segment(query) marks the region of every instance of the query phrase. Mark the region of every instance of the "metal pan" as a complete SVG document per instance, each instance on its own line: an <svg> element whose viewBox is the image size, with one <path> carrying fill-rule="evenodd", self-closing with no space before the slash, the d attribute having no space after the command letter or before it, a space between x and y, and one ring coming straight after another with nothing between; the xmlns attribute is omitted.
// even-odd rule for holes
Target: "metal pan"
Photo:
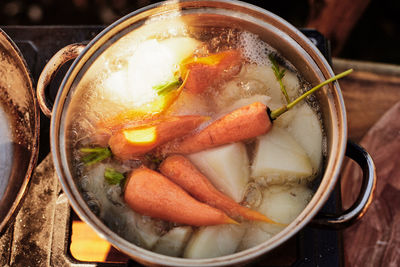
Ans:
<svg viewBox="0 0 400 267"><path fill-rule="evenodd" d="M299 216L282 231L267 241L250 249L226 256L206 259L187 259L164 256L138 247L113 231L97 217L87 204L74 177L74 172L68 152L67 130L71 112L78 99L83 99L85 87L76 86L80 83L85 84L100 73L105 64L101 54L115 58L116 44L128 33L153 35L146 26L145 21L158 16L173 17L178 9L181 18L192 25L209 26L234 26L257 34L264 40L274 47L299 70L302 76L313 84L317 84L333 76L333 71L316 47L302 34L295 28L282 19L267 11L240 1L219 0L209 1L189 1L159 3L131 13L108 27L86 46L77 44L67 46L50 59L39 78L37 90L39 103L44 113L51 118L51 132L50 136L53 161L63 189L76 213L97 232L116 247L137 261L146 265L154 266L237 266L249 262L281 245L310 223L320 227L339 228L347 226L362 217L371 202L376 180L374 164L368 153L353 143L347 141L347 127L346 112L341 92L338 83L334 83L315 94L321 105L321 110L327 137L327 156L322 179L311 201ZM340 214L321 214L320 210L331 194L339 178L341 166L346 155L354 160L361 166L364 175L362 187L358 199L352 207ZM63 63L75 57L77 57L64 78L52 109L46 104L45 91L49 82ZM161 23L153 28L160 31Z"/></svg>
<svg viewBox="0 0 400 267"><path fill-rule="evenodd" d="M11 218L16 214L20 203L26 193L32 173L37 161L39 142L39 110L36 101L31 78L26 63L17 47L7 35L0 28L0 234L4 231Z"/></svg>

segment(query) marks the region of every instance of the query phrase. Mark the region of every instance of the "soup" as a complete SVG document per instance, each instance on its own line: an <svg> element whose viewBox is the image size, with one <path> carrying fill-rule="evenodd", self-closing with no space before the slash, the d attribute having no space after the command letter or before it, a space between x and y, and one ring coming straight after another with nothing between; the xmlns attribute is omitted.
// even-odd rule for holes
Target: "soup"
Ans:
<svg viewBox="0 0 400 267"><path fill-rule="evenodd" d="M77 85L68 115L68 134L69 159L75 172L74 176L89 207L114 232L141 247L169 256L189 258L211 258L230 254L250 248L266 241L293 221L307 205L313 194L311 184L320 174L326 144L318 104L312 96L277 118L272 125L266 107L273 111L292 101L310 88L309 84L302 78L292 64L255 34L235 28L219 27L198 27L178 26L177 30L142 36L134 32L117 41L117 45L105 50ZM212 201L208 195L195 188L191 191L184 185L176 182L175 172L184 177L201 176L218 191L218 200ZM165 188L157 194L156 185L144 191L147 183L151 185L153 175L186 201L179 202L179 198L161 202L171 195ZM187 208L192 203L198 210L187 211L194 216L183 218ZM206 214L216 214L224 219L201 218L202 211ZM140 179L146 181L133 193L133 182ZM175 156L178 163L167 169L167 160ZM229 198L229 204L219 206L220 198ZM266 125L258 124L261 115L268 119ZM236 205L248 208L242 213L239 209ZM236 128L229 123L239 123ZM178 203L171 208L168 203ZM257 111L261 106L263 115Z"/></svg>

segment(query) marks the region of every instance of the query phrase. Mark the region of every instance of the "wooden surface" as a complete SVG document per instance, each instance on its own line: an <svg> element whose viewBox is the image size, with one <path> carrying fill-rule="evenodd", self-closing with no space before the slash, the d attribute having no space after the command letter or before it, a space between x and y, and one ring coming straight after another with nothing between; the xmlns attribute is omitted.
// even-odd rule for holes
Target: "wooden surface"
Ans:
<svg viewBox="0 0 400 267"><path fill-rule="evenodd" d="M349 138L355 141L359 141L367 132L381 117L389 109L400 100L400 66L362 62L333 59L334 72L337 73L353 67L354 72L350 75L339 81L344 98L348 119L348 128Z"/></svg>
<svg viewBox="0 0 400 267"><path fill-rule="evenodd" d="M375 197L368 211L362 220L344 231L344 242L346 266L400 266L400 166L400 101L395 106L390 109L370 130L360 143L373 157L377 168L377 185L375 193ZM342 173L342 180L343 196L346 200L346 206L350 205L358 193L360 180L362 175L360 169L352 163L347 165Z"/></svg>
<svg viewBox="0 0 400 267"><path fill-rule="evenodd" d="M375 197L370 208L363 219L343 232L345 259L345 266L400 266L400 162L400 72L398 67L386 65L339 61L334 65L338 71L350 67L356 68L356 72L348 78L340 82L344 97L349 120L349 137L358 141L371 155L375 162L377 173L377 185ZM348 208L358 195L361 178L361 170L353 162L346 162L341 177L343 205Z"/></svg>

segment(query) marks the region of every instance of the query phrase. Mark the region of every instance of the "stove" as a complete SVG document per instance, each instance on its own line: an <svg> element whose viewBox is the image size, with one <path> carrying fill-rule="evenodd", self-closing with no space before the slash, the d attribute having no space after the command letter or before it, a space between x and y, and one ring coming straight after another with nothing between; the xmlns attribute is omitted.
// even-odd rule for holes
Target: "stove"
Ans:
<svg viewBox="0 0 400 267"><path fill-rule="evenodd" d="M71 252L75 242L83 242L72 233L72 229L77 229L83 224L69 206L67 197L62 191L53 167L49 146L49 130L50 120L41 113L40 147L38 165L32 178L30 188L20 210L15 219L0 238L0 266L105 266L142 266L115 249L111 248L104 259L100 261L85 261L81 258L76 258ZM321 266L330 267L343 266L343 252L341 232L306 227L289 241L252 264L251 266L269 267L274 266L290 267L295 266ZM61 48L69 44L79 42L86 42L95 37L105 26L7 26L1 27L14 41L21 51L29 67L35 84L47 60ZM319 32L309 29L302 29L303 33L316 45L330 63L330 52L329 43ZM340 189L339 183L321 211L333 213L339 212L341 206ZM59 85L70 64L66 64L59 72L50 86L48 97L50 101L54 99Z"/></svg>

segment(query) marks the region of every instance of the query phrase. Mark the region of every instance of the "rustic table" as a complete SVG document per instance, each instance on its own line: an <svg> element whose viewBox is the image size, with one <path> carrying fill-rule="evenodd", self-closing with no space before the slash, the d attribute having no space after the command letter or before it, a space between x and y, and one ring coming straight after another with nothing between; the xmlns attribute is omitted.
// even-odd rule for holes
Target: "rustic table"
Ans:
<svg viewBox="0 0 400 267"><path fill-rule="evenodd" d="M398 226L400 221L400 119L400 66L350 61L335 59L333 63L336 72L351 68L355 69L355 73L340 82L345 101L348 118L349 138L361 144L371 155L375 162L377 175L377 183L374 201L361 221L346 229L343 233L345 260L346 266L400 266L400 230ZM350 206L358 193L361 177L360 169L352 163L348 162L344 166L341 180L343 204L346 207Z"/></svg>

